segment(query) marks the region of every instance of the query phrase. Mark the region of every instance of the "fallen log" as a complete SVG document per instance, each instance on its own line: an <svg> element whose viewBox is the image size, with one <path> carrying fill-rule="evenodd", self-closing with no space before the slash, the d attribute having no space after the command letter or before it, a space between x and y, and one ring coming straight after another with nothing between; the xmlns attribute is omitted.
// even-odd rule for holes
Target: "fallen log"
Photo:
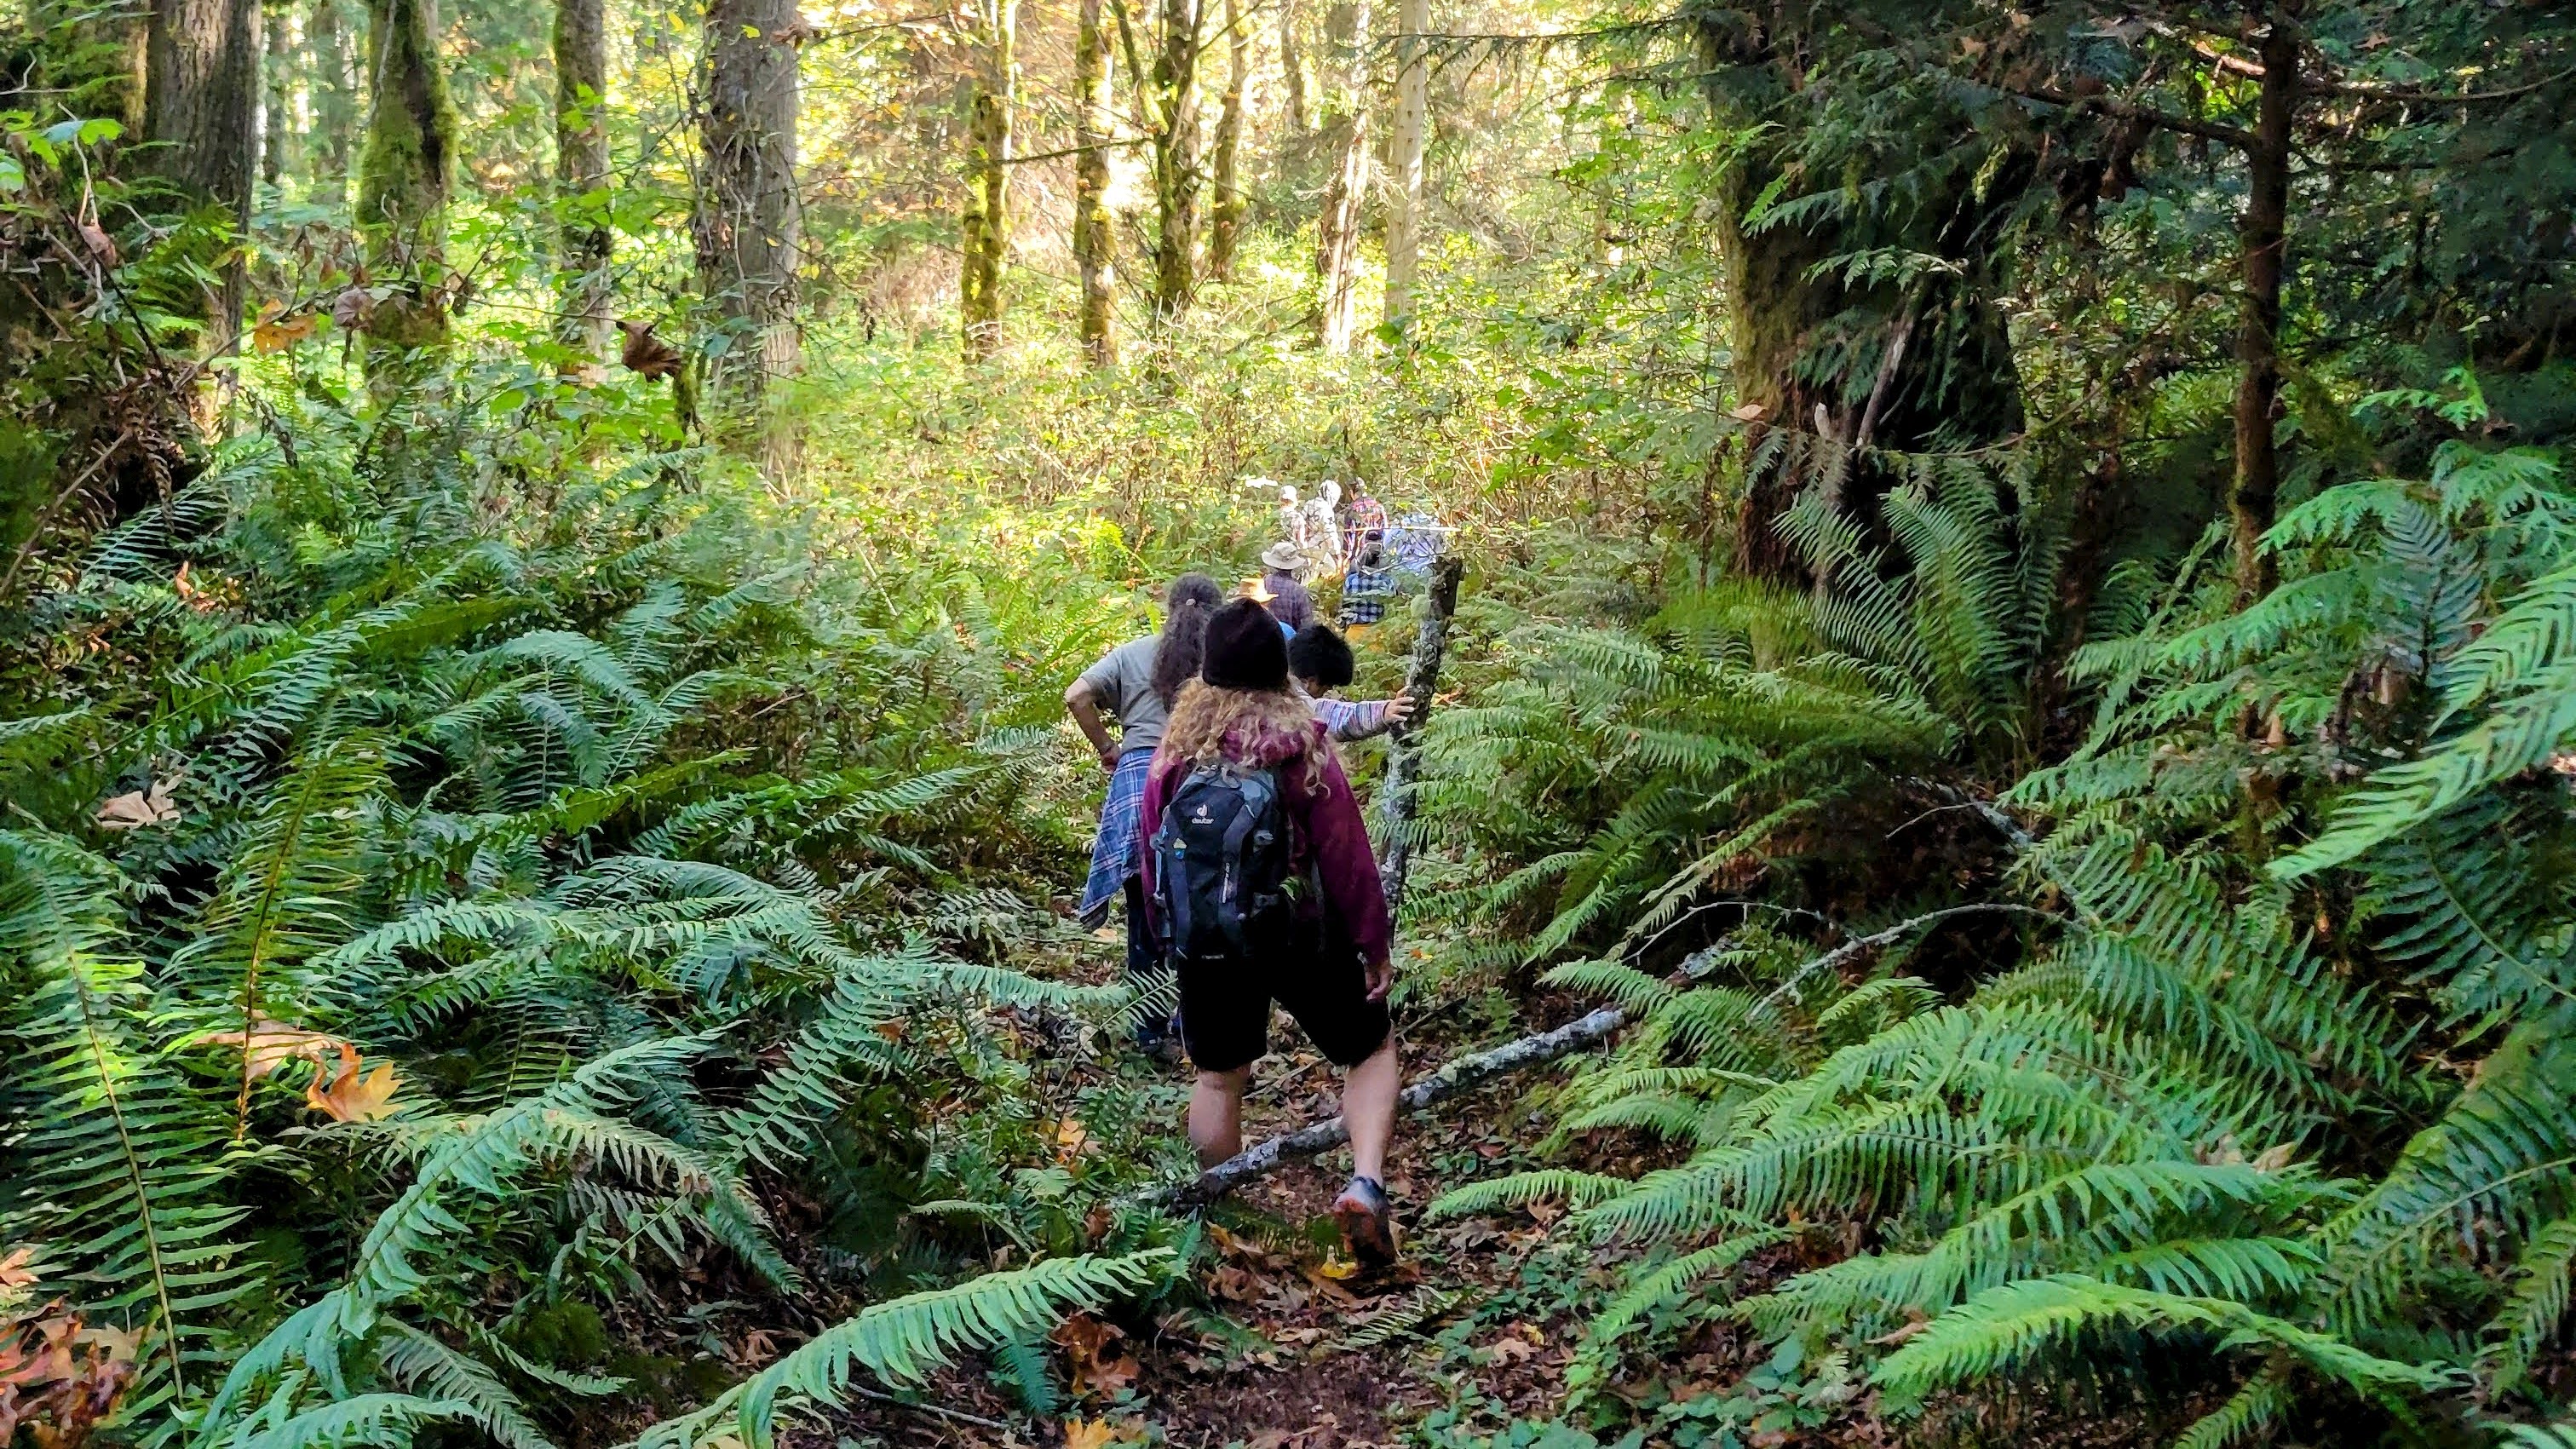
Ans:
<svg viewBox="0 0 2576 1449"><path fill-rule="evenodd" d="M1415 1111L1497 1077L1555 1060L1608 1038L1627 1021L1624 1010L1606 1006L1573 1022L1482 1052L1456 1058L1406 1087L1399 1097L1399 1110ZM1266 1174L1291 1161L1317 1156L1349 1141L1347 1128L1338 1116L1262 1142L1203 1172L1188 1182L1149 1191L1130 1200L1136 1204L1188 1208L1206 1205L1244 1182Z"/></svg>

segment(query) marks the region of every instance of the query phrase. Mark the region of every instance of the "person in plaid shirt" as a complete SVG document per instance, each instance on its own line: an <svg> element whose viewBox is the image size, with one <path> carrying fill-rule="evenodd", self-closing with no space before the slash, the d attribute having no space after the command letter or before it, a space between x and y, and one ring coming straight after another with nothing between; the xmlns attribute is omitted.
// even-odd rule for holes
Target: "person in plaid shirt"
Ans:
<svg viewBox="0 0 2576 1449"><path fill-rule="evenodd" d="M1328 698L1330 691L1350 685L1355 676L1355 658L1347 642L1330 627L1316 622L1299 631L1288 643L1289 670L1295 683L1308 700L1315 716L1337 741L1354 741L1382 733L1404 722L1414 711L1414 702L1408 694L1376 701L1345 701Z"/></svg>

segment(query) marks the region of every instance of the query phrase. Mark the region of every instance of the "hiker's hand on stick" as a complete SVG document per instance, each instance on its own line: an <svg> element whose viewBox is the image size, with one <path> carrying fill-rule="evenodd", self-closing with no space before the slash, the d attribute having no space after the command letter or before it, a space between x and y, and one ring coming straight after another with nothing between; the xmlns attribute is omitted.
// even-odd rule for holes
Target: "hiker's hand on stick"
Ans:
<svg viewBox="0 0 2576 1449"><path fill-rule="evenodd" d="M1394 977L1394 970L1390 959L1381 957L1369 963L1365 968L1365 980L1367 988L1367 999L1372 1002L1384 1000L1391 988Z"/></svg>
<svg viewBox="0 0 2576 1449"><path fill-rule="evenodd" d="M1384 709L1384 723L1390 727L1402 724L1416 713L1416 703L1409 692L1395 695L1386 702Z"/></svg>

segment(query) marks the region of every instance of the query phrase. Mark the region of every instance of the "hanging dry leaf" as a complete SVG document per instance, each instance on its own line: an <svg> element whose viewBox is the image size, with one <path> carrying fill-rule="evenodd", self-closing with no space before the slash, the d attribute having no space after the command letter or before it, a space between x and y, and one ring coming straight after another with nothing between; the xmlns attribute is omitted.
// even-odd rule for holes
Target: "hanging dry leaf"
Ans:
<svg viewBox="0 0 2576 1449"><path fill-rule="evenodd" d="M343 291L334 301L331 311L333 322L342 329L354 331L364 326L373 310L375 299L365 287L351 286Z"/></svg>
<svg viewBox="0 0 2576 1449"><path fill-rule="evenodd" d="M257 1019L247 1033L239 1031L211 1034L203 1039L205 1044L241 1050L247 1041L249 1056L248 1075L254 1080L263 1079L291 1060L307 1060L327 1074L336 1054L346 1068L357 1062L356 1048L332 1036L299 1028L274 1019Z"/></svg>
<svg viewBox="0 0 2576 1449"><path fill-rule="evenodd" d="M1730 411L1730 416L1742 422L1749 423L1761 421L1767 414L1767 410L1761 403L1747 402Z"/></svg>
<svg viewBox="0 0 2576 1449"><path fill-rule="evenodd" d="M680 371L685 357L680 349L654 335L652 322L627 319L617 323L625 337L621 350L621 362L628 369L649 380L659 380L676 376Z"/></svg>
<svg viewBox="0 0 2576 1449"><path fill-rule="evenodd" d="M353 1049L345 1050L346 1067L325 1089L318 1079L307 1091L307 1104L341 1122L370 1122L392 1115L397 1109L391 1100L399 1085L392 1063L384 1062L361 1078L357 1056Z"/></svg>
<svg viewBox="0 0 2576 1449"><path fill-rule="evenodd" d="M151 783L146 791L131 792L103 801L96 815L97 823L106 830L123 830L167 824L178 820L180 812L171 799L172 780Z"/></svg>
<svg viewBox="0 0 2576 1449"><path fill-rule="evenodd" d="M252 327L252 343L257 352L272 354L285 351L314 335L321 321L318 314L308 311L286 316L282 304L271 302L264 305L261 315Z"/></svg>

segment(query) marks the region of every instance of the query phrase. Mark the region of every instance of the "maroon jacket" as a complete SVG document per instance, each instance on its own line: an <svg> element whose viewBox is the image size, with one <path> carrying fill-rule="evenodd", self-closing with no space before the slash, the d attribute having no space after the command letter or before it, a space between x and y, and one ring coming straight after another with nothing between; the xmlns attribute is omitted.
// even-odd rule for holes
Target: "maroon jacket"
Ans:
<svg viewBox="0 0 2576 1449"><path fill-rule="evenodd" d="M1291 874L1303 874L1311 864L1331 908L1331 917L1367 962L1386 960L1391 946L1391 928L1381 880L1368 841L1360 809L1337 756L1328 756L1319 790L1308 787L1304 768L1296 763L1279 771L1280 799L1293 827ZM1140 836L1144 894L1149 903L1156 900L1151 843L1166 805L1190 771L1190 763L1158 750L1150 767L1141 803ZM1267 766L1294 759L1301 746L1292 738L1266 738L1243 745L1229 739L1226 753L1240 763ZM1326 729L1319 721L1310 726L1320 734Z"/></svg>

